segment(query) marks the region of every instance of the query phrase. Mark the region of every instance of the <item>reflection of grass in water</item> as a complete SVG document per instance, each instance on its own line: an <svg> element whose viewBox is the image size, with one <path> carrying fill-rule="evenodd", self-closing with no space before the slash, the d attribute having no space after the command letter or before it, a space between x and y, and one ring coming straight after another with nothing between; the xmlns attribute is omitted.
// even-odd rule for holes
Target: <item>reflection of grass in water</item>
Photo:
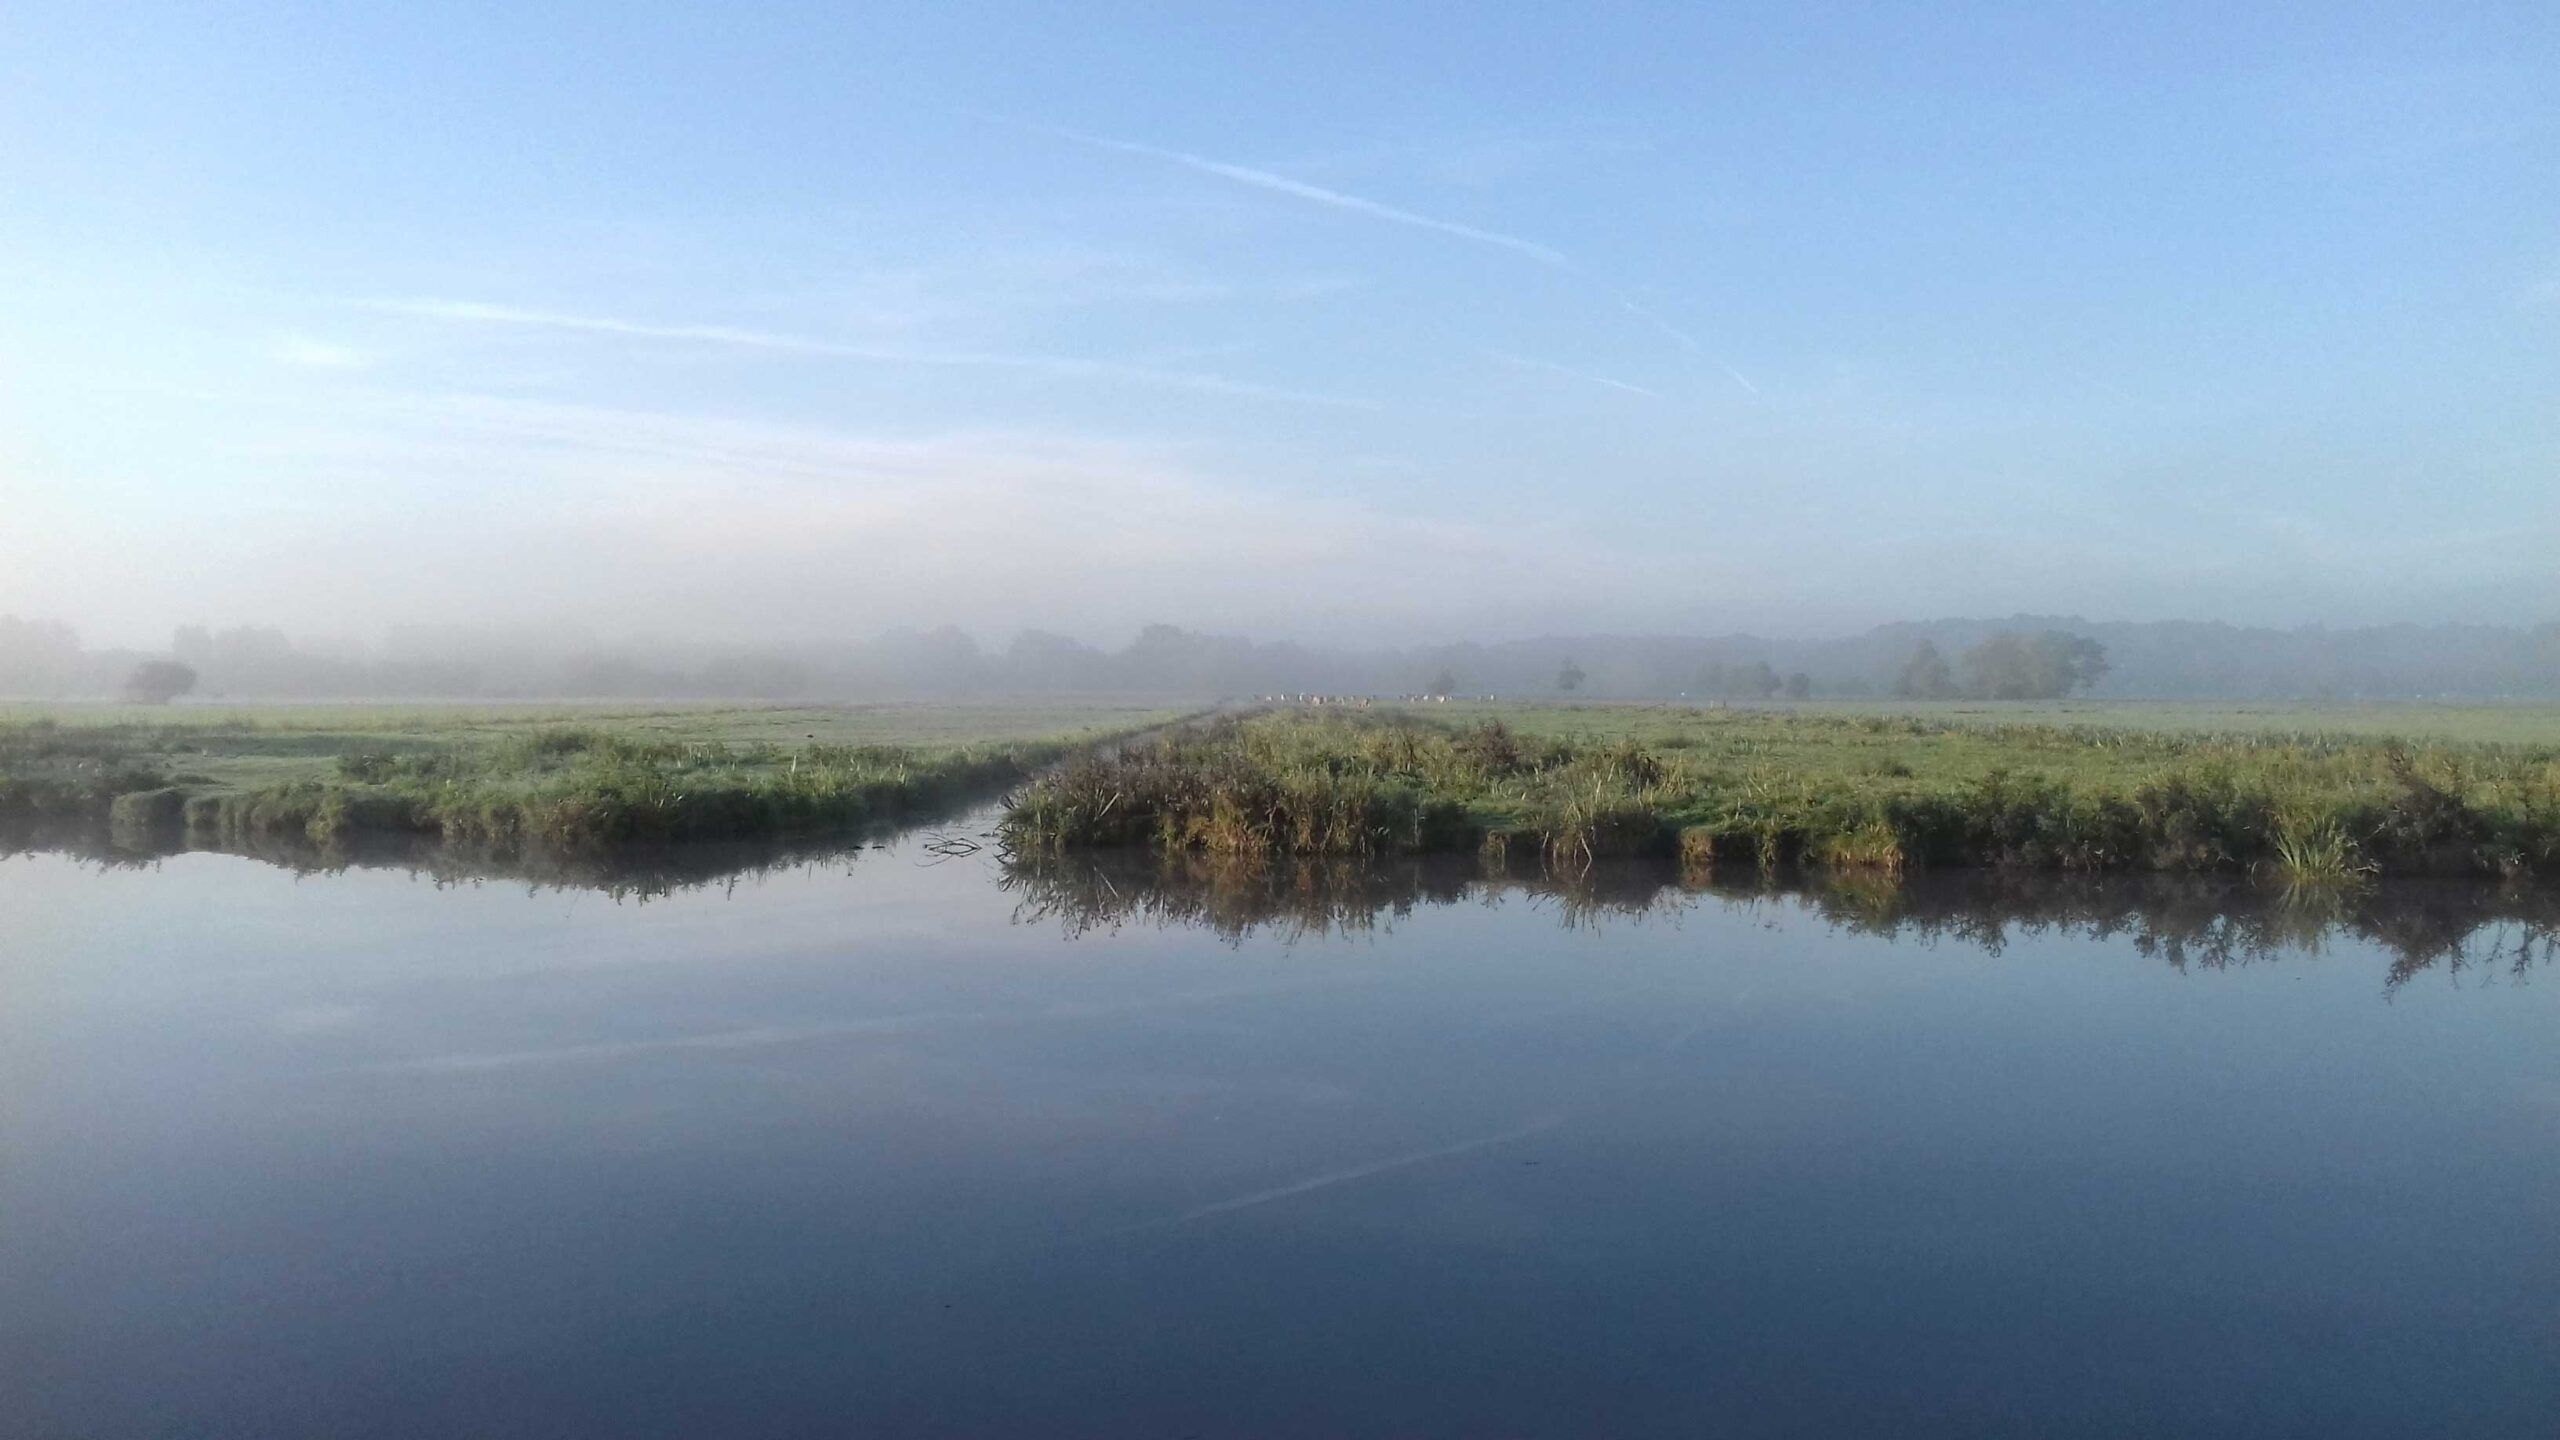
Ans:
<svg viewBox="0 0 2560 1440"><path fill-rule="evenodd" d="M1877 871L1723 874L1643 861L1514 869L1451 856L1404 857L1383 862L1122 852L1066 855L1017 854L1007 861L1000 884L1016 897L1017 923L1058 925L1070 937L1140 925L1205 928L1234 943L1260 935L1287 941L1362 934L1423 908L1525 897L1566 927L1681 913L1706 898L1737 906L1786 904L1841 930L1883 938L1953 943L1997 954L2021 936L2046 934L2120 939L2178 969L2217 969L2285 956L2315 955L2340 938L2373 945L2393 956L2390 986L2438 965L2456 973L2502 957L2515 975L2560 957L2560 893L2449 881L2354 887L2281 886L2217 876L2108 877L1976 872L1908 881Z"/></svg>
<svg viewBox="0 0 2560 1440"><path fill-rule="evenodd" d="M2064 870L2263 871L2342 883L2369 874L2560 875L2560 747L2405 743L2329 736L2189 735L2015 726L1984 728L1907 717L1686 712L1682 729L1647 739L1525 734L1496 719L1467 729L1387 711L1359 716L1293 713L1222 722L1064 770L1025 790L1006 820L1009 840L1024 851L1134 845L1209 853L1365 856L1480 848L1507 860L1539 854L1552 863L1674 851L1690 862L1882 870L1974 865Z"/></svg>
<svg viewBox="0 0 2560 1440"><path fill-rule="evenodd" d="M2436 967L2457 975L2496 965L2516 977L2560 959L2560 891L2441 879L2340 886L2267 883L2228 875L2101 875L1982 870L1899 877L1875 869L1775 871L1630 860L1551 865L1534 855L1507 864L1447 853L1362 860L1127 850L1065 854L1011 853L995 883L1014 898L1016 923L1057 926L1070 937L1136 925L1204 928L1234 943L1255 936L1291 941L1370 934L1429 907L1524 899L1565 929L1685 914L1701 903L1784 906L1841 930L1893 940L1950 943L1997 954L2023 935L2118 938L2178 969L2216 969L2318 952L2340 939L2369 944L2390 955L2389 988ZM892 829L869 833L599 850L457 845L421 837L360 835L325 844L293 836L242 845L236 852L306 874L361 867L399 867L449 886L498 881L644 900L819 864L841 865ZM150 865L156 857L79 833L35 838L107 866Z"/></svg>
<svg viewBox="0 0 2560 1440"><path fill-rule="evenodd" d="M902 832L892 821L809 837L780 837L617 847L483 846L409 834L359 834L318 841L299 835L261 837L207 851L254 860L303 876L327 876L362 870L397 870L423 877L442 888L498 883L543 890L592 893L639 902L825 865L840 866ZM104 869L147 868L193 847L174 842L157 849L117 843L91 829L19 835L23 850L65 854ZM13 852L0 842L0 859Z"/></svg>
<svg viewBox="0 0 2560 1440"><path fill-rule="evenodd" d="M1179 853L1158 858L1124 855L1095 859L1033 861L1017 857L1005 866L998 884L1017 898L1014 919L1022 924L1057 924L1070 935L1112 931L1131 924L1204 928L1232 940L1267 931L1292 939L1370 932L1426 903L1453 904L1466 893L1467 876L1453 863L1417 861L1376 865L1335 858L1269 865L1256 857Z"/></svg>

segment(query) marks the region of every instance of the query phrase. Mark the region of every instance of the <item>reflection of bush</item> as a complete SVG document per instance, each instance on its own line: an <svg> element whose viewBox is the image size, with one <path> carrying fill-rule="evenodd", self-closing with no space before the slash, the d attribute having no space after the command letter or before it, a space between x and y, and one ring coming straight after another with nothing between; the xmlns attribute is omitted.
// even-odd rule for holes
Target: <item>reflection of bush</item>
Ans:
<svg viewBox="0 0 2560 1440"><path fill-rule="evenodd" d="M1081 935L1133 925L1199 926L1234 941L1265 932L1286 940L1366 931L1425 907L1526 897L1549 907L1563 926L1681 911L1699 903L1796 905L1836 928L1883 938L1955 943L1996 953L2021 937L2043 934L2119 938L2177 968L2218 968L2318 949L2341 938L2370 944L2393 956L2390 985L2438 964L2456 970L2494 961L2521 973L2560 955L2560 892L2445 880L2358 887L2277 887L2221 876L2099 876L1973 871L1900 878L1874 873L1807 872L1788 877L1748 869L1737 876L1643 861L1507 869L1460 857L1422 856L1379 863L1122 851L1089 854L1015 856L1000 881L1017 899L1015 918Z"/></svg>
<svg viewBox="0 0 2560 1440"><path fill-rule="evenodd" d="M1289 939L1370 931L1425 904L1450 905L1467 898L1478 871L1472 863L1452 856L1415 857L1381 863L1319 858L1269 863L1257 857L1120 851L1101 854L1018 858L1006 863L999 885L1017 897L1015 920L1023 924L1056 923L1072 937L1133 924L1205 928L1232 940L1268 930Z"/></svg>
<svg viewBox="0 0 2560 1440"><path fill-rule="evenodd" d="M1684 913L1700 905L1793 907L1839 929L1890 940L1951 943L1992 953L2037 934L2121 939L2177 968L2219 968L2310 951L2341 940L2372 945L2391 956L2390 987L2437 966L2451 973L2493 964L2518 975L2560 957L2560 890L2456 880L2398 881L2363 886L2277 886L2228 875L2100 875L1981 870L1892 875L1876 871L1768 871L1640 859L1552 864L1540 858L1427 854L1366 861L1345 857L1241 856L1126 849L1008 856L995 883L1013 898L1016 923L1054 925L1072 937L1136 926L1204 928L1230 941L1265 935L1286 941L1373 932L1426 907L1527 900L1565 927ZM888 828L801 843L770 841L620 847L614 850L478 847L396 836L248 840L225 849L305 874L394 866L448 885L500 881L642 900L847 858L895 831ZM0 828L0 849L61 849L105 865L144 865L184 847L163 799L141 794L112 821Z"/></svg>
<svg viewBox="0 0 2560 1440"><path fill-rule="evenodd" d="M1800 896L1830 924L1872 935L1954 941L1996 953L2021 935L2056 934L2129 938L2139 951L2178 967L2220 968L2293 952L2315 952L2336 939L2370 944L2393 956L2392 984L2440 963L2457 970L2499 957L2518 974L2560 955L2560 892L2528 886L2492 886L2460 881L2413 881L2366 887L2279 886L2226 877L2106 877L1967 872L1906 885L1825 883L1787 893ZM1747 887L1725 887L1718 892L1737 896Z"/></svg>
<svg viewBox="0 0 2560 1440"><path fill-rule="evenodd" d="M872 842L898 832L887 825L804 842L769 840L624 846L606 853L581 847L557 849L534 845L486 846L443 842L423 837L361 834L316 841L304 836L241 837L212 851L257 860L301 875L332 874L355 869L399 869L447 886L499 882L544 889L583 891L639 901L850 858ZM65 853L110 868L148 866L175 854L208 848L164 830L151 834L119 825L28 828L0 831L0 855L41 850Z"/></svg>

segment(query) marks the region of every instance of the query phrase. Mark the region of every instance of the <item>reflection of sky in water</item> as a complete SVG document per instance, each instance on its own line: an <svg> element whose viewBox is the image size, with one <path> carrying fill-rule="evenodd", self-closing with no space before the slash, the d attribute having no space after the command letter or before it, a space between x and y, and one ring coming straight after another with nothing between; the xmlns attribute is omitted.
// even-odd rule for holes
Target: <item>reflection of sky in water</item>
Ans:
<svg viewBox="0 0 2560 1440"><path fill-rule="evenodd" d="M1373 875L1350 928L1303 925L1307 911L1100 876L1120 907L1060 907L1096 876L999 876L986 858L930 867L898 849L629 902L502 881L441 889L392 869L306 877L211 854L104 872L53 856L0 862L0 1430L151 1435L193 1421L250 1433L1368 1434L1459 1433L2544 1433L2555 1410L2560 1061L2551 988L2501 962L2405 970L2391 914L2311 930L2313 954L2268 922L2242 964L2167 964L2158 937L2195 932L2194 895L2015 897L1997 954L1963 939L1965 895L1625 898L1658 883L1621 875L1575 891Z"/></svg>

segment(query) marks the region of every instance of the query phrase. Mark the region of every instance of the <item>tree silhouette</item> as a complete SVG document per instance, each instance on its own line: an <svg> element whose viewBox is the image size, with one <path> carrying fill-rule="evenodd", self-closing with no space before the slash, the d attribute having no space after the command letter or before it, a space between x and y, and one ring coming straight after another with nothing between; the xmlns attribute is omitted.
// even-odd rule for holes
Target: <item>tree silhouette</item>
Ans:
<svg viewBox="0 0 2560 1440"><path fill-rule="evenodd" d="M1996 635L1966 653L1962 663L1970 693L1988 699L2037 700L2061 698L2102 678L2109 668L2103 645L2089 638L2051 630L2032 634L2013 632Z"/></svg>
<svg viewBox="0 0 2560 1440"><path fill-rule="evenodd" d="M1959 692L1952 669L1933 643L1924 640L1896 677L1893 684L1894 693L1901 698L1926 699L1942 699L1955 697Z"/></svg>
<svg viewBox="0 0 2560 1440"><path fill-rule="evenodd" d="M124 684L124 694L129 701L146 704L165 704L193 690L197 682L197 672L185 663L173 660L151 660L138 665Z"/></svg>

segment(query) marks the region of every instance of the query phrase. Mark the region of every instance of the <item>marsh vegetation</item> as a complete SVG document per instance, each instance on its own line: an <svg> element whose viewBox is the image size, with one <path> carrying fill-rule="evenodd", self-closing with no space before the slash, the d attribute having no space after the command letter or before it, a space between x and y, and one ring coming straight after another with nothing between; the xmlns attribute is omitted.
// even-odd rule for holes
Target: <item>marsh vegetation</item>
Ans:
<svg viewBox="0 0 2560 1440"><path fill-rule="evenodd" d="M175 721L115 712L40 714L0 721L0 838L93 833L134 851L342 844L363 837L419 837L501 853L522 848L563 850L817 834L947 807L1021 779L1079 749L1164 722L1175 712L1138 709L991 707L488 712L474 709L206 712Z"/></svg>
<svg viewBox="0 0 2560 1440"><path fill-rule="evenodd" d="M2560 747L2278 732L2181 732L1947 721L1909 715L1798 715L1730 711L1646 711L1640 733L1600 734L1561 725L1533 710L1458 724L1394 712L1235 717L1056 770L1015 797L1004 826L1015 847L1033 852L1130 845L1222 855L1381 855L1476 849L1499 861L1580 864L1605 855L1669 853L1691 864L1802 865L1887 873L1938 866L2275 874L2306 883L2353 884L2380 873L2521 877L2560 874Z"/></svg>
<svg viewBox="0 0 2560 1440"><path fill-rule="evenodd" d="M2242 873L2348 887L2386 873L2548 878L2560 872L2560 746L2546 710L2323 712L1971 706L1874 713L1611 706L1430 706L1430 713L1293 711L1222 717L1114 749L1103 743L1163 726L1180 712L1129 705L851 707L68 709L0 713L0 841L72 833L137 854L192 846L301 855L397 841L465 847L480 855L821 836L946 811L1025 782L1003 819L1003 837L1023 853L1131 846L1218 856L1375 856L1476 851L1500 866L1573 867L1607 855L1662 854L1696 865L1885 873L1960 865L2053 870Z"/></svg>

